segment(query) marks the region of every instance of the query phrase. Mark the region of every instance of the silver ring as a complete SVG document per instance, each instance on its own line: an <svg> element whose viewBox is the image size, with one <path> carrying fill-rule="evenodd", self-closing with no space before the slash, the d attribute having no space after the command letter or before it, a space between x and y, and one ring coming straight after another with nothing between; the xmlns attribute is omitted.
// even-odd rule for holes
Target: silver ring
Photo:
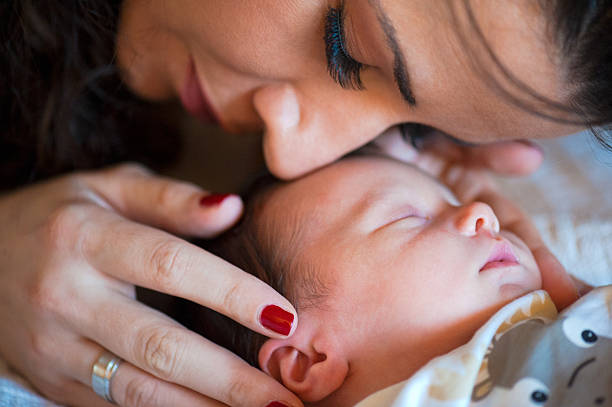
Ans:
<svg viewBox="0 0 612 407"><path fill-rule="evenodd" d="M117 356L105 350L99 357L92 367L92 387L95 393L101 397L109 403L116 404L111 395L111 381L119 366L122 360Z"/></svg>

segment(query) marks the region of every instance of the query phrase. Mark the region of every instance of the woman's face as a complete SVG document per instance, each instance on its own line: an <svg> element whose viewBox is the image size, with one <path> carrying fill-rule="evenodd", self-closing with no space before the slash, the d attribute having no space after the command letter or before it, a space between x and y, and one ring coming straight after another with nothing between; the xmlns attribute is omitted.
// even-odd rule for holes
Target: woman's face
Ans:
<svg viewBox="0 0 612 407"><path fill-rule="evenodd" d="M366 143L392 125L404 122L415 122L432 126L461 139L476 142L508 139L549 137L568 133L575 130L535 116L515 107L486 83L472 63L465 45L478 57L480 67L505 84L499 71L487 57L469 22L463 0L442 1L420 0L308 0L232 0L216 1L194 0L126 0L123 5L118 41L118 62L130 87L143 97L153 100L180 99L188 111L200 118L218 121L225 129L236 132L264 130L264 152L268 166L279 177L292 178L325 164ZM546 21L540 9L530 0L472 0L470 4L484 36L502 64L516 77L540 93L554 100L561 100L563 91L554 52L546 35ZM344 85L333 79L330 70ZM466 36L463 43L458 32Z"/></svg>

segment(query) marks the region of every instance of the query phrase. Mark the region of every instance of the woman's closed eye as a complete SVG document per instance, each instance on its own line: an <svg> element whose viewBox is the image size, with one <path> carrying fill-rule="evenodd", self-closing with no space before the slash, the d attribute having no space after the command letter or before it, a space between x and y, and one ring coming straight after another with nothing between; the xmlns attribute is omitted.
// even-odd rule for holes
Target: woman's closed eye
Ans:
<svg viewBox="0 0 612 407"><path fill-rule="evenodd" d="M347 50L344 26L345 15L344 10L344 2L343 0L337 8L330 8L327 13L325 28L325 37L326 55L329 75L344 89L363 90L364 88L360 75L361 71L364 69L364 65L353 58Z"/></svg>

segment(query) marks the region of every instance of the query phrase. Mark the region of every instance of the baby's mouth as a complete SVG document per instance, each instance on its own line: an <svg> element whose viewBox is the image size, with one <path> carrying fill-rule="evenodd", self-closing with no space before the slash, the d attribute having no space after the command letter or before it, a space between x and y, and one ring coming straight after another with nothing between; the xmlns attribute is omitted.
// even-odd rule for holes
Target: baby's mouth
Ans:
<svg viewBox="0 0 612 407"><path fill-rule="evenodd" d="M483 266L478 270L481 272L485 270L496 268L514 266L520 264L509 243L505 241L501 241L495 246L491 254Z"/></svg>

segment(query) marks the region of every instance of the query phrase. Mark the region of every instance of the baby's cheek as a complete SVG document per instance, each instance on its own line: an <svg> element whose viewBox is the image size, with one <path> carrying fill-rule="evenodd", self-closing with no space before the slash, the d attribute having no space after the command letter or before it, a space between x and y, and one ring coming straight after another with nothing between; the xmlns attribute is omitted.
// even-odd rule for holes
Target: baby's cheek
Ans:
<svg viewBox="0 0 612 407"><path fill-rule="evenodd" d="M542 279L540 270L531 252L528 252L528 259L523 263L524 267L528 274L527 281L528 279L528 287L530 291L537 290L542 288Z"/></svg>

